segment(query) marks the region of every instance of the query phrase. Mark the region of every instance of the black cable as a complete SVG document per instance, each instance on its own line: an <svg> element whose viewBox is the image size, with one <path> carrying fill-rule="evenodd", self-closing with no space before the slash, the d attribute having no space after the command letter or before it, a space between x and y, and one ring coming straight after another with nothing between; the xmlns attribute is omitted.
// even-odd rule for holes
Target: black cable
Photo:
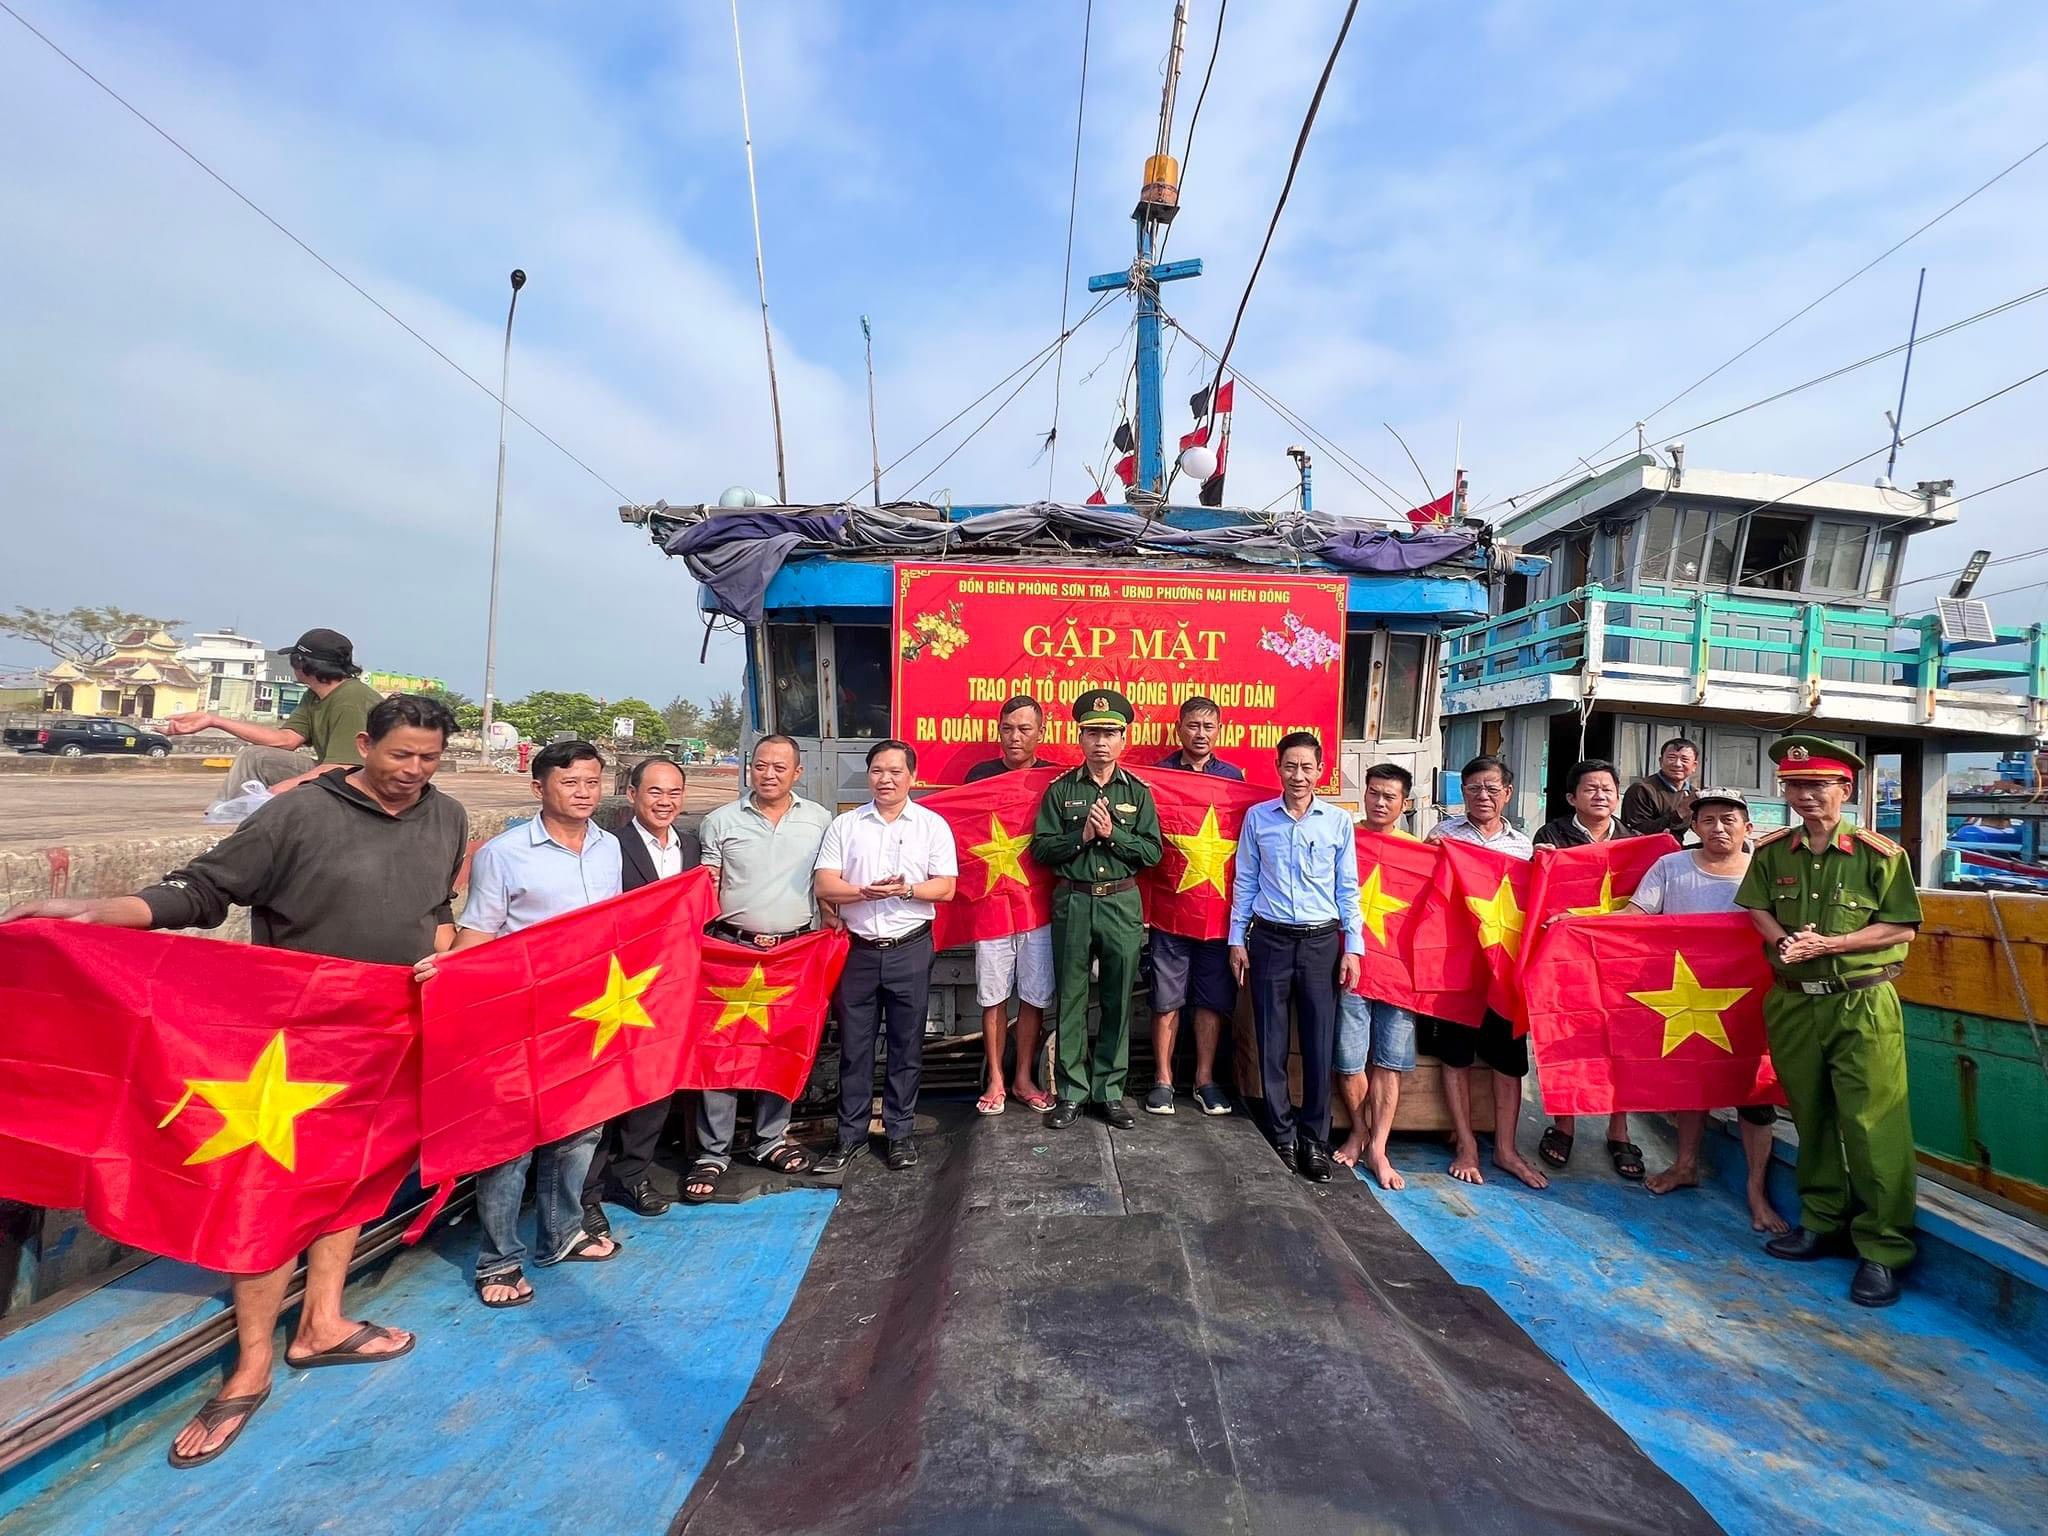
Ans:
<svg viewBox="0 0 2048 1536"><path fill-rule="evenodd" d="M1284 181L1259 253L1240 299L1230 331L1218 360L1214 387L1211 391L1204 423L1213 418L1215 401L1251 294L1261 271L1303 157L1312 127L1358 7L1358 0L1349 0L1342 24L1319 78L1303 121Z"/></svg>
<svg viewBox="0 0 2048 1536"><path fill-rule="evenodd" d="M251 210L460 375L626 504L638 506L643 503L629 496L498 394L254 201L15 10L6 0L0 0L0 8L73 68Z"/></svg>
<svg viewBox="0 0 2048 1536"><path fill-rule="evenodd" d="M1060 327L1062 342L1057 356L1052 427L1047 439L1049 459L1047 498L1052 498L1057 460L1057 439L1063 378L1064 340L1067 330L1072 271L1072 255L1078 193L1090 41L1092 33L1092 0L1088 0L1085 14L1072 169L1061 297Z"/></svg>
<svg viewBox="0 0 2048 1536"><path fill-rule="evenodd" d="M1049 356L1040 359L1037 364L1001 402L984 419L927 471L910 484L898 499L906 500L926 481L940 470L1014 401L1051 360Z"/></svg>
<svg viewBox="0 0 2048 1536"><path fill-rule="evenodd" d="M1219 6L1210 54L1187 129L1181 157L1179 186L1184 192L1195 132L1220 50L1220 42L1229 0L1223 0ZM1161 238L1159 250L1154 263L1164 263L1166 247L1171 237L1173 227L1170 223Z"/></svg>

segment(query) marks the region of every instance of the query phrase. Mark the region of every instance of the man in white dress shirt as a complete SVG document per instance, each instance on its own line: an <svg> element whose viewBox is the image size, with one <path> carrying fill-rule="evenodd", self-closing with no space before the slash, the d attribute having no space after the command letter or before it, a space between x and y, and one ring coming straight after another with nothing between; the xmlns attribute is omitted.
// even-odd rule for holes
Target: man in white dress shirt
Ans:
<svg viewBox="0 0 2048 1536"><path fill-rule="evenodd" d="M906 741L878 741L866 754L871 801L834 819L818 851L814 878L817 897L836 906L852 943L835 995L841 1055L837 1147L815 1166L822 1175L841 1172L867 1145L878 1034L886 1033L887 1067L883 1109L887 1167L905 1170L919 1160L911 1133L920 1080L923 1036L933 954L932 926L937 903L953 899L958 855L946 820L910 801L917 753Z"/></svg>

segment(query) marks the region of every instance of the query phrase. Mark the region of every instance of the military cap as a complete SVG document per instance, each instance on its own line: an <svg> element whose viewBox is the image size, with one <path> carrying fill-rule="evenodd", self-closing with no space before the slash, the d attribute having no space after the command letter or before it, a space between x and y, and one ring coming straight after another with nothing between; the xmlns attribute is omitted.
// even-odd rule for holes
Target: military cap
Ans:
<svg viewBox="0 0 2048 1536"><path fill-rule="evenodd" d="M1127 728L1133 720L1135 711L1129 699L1119 691L1104 689L1083 694L1074 703L1074 716L1079 728L1102 727L1121 729Z"/></svg>
<svg viewBox="0 0 2048 1536"><path fill-rule="evenodd" d="M1852 782L1866 765L1857 754L1835 742L1814 735L1796 734L1781 738L1769 747L1768 755L1777 766L1778 778L1828 778Z"/></svg>

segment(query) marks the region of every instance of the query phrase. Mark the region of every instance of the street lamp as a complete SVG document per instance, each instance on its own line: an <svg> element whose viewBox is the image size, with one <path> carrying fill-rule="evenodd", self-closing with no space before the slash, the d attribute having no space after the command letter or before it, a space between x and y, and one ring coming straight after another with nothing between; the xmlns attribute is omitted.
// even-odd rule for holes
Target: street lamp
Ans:
<svg viewBox="0 0 2048 1536"><path fill-rule="evenodd" d="M510 346L518 295L527 280L523 270L515 269L510 274L511 298L507 316L501 365L500 412L495 511L491 561L487 628L487 642L482 711L482 744L484 761L488 764L491 757L491 736L495 713L495 665L506 468L506 425Z"/></svg>

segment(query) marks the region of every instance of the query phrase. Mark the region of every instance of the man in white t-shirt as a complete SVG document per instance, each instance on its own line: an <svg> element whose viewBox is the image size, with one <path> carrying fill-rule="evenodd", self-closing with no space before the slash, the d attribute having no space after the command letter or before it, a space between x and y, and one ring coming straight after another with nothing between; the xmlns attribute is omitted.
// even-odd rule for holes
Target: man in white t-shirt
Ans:
<svg viewBox="0 0 2048 1536"><path fill-rule="evenodd" d="M834 996L841 1055L837 1147L814 1166L822 1175L842 1171L867 1145L878 1034L886 1033L887 1065L883 1109L887 1167L906 1170L919 1160L911 1133L921 1076L921 1058L933 952L932 926L937 904L954 898L958 858L951 830L944 818L909 799L917 759L913 746L891 738L876 743L866 754L871 801L832 820L818 851L814 877L816 896L836 906L852 943Z"/></svg>
<svg viewBox="0 0 2048 1536"><path fill-rule="evenodd" d="M1652 865L1631 897L1628 910L1648 914L1685 915L1738 912L1734 897L1751 860L1746 845L1751 829L1746 800L1737 790L1706 788L1699 790L1689 809L1699 846L1669 854ZM1776 1110L1772 1105L1742 1106L1738 1113L1747 1169L1747 1197L1754 1230L1779 1235L1789 1227L1769 1201L1767 1186ZM1675 1112L1679 1145L1672 1166L1647 1178L1644 1186L1656 1195L1699 1184L1698 1162L1707 1116L1702 1110Z"/></svg>

